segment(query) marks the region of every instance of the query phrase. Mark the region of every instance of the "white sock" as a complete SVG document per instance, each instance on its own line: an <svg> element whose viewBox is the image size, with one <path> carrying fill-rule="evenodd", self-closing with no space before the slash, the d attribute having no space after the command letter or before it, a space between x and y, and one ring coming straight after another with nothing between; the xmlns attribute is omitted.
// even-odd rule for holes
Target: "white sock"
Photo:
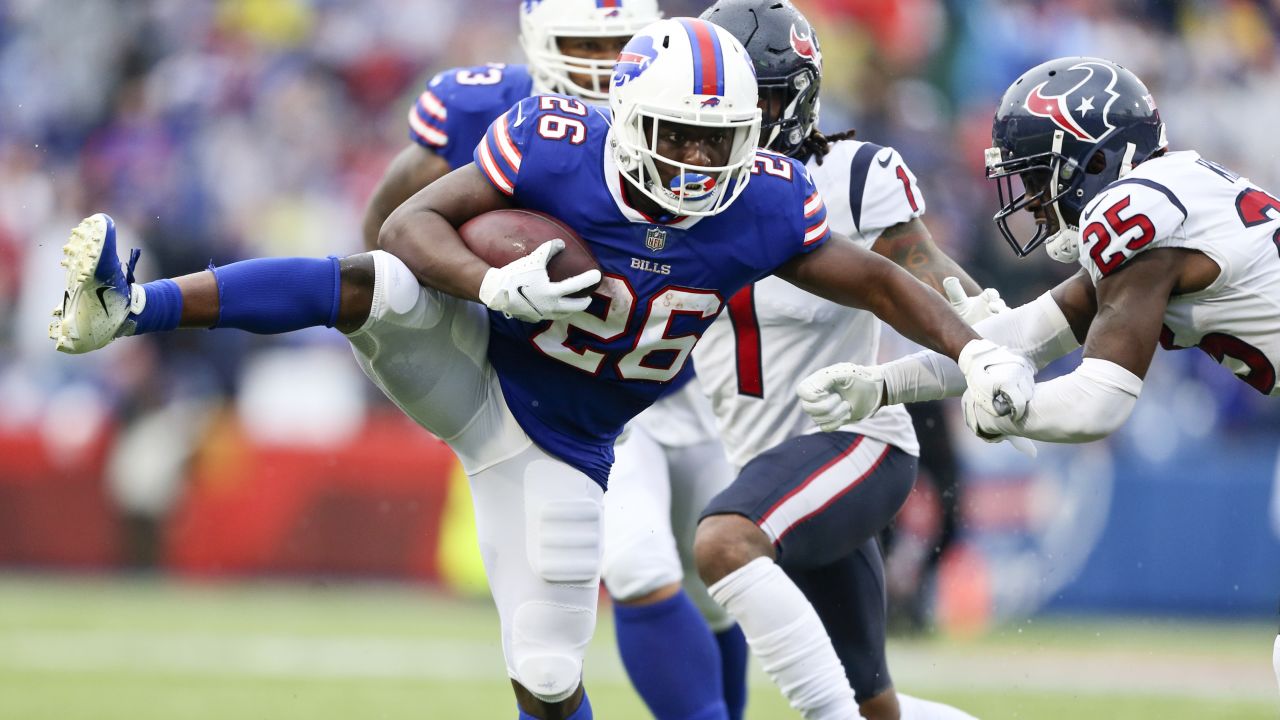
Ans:
<svg viewBox="0 0 1280 720"><path fill-rule="evenodd" d="M740 624L749 645L769 676L796 710L807 720L847 720L861 717L840 661L815 610L799 589L776 564L767 558L757 558L722 579L709 588L710 595Z"/></svg>
<svg viewBox="0 0 1280 720"><path fill-rule="evenodd" d="M977 719L963 711L941 703L920 699L897 692L900 710L900 720L975 720Z"/></svg>

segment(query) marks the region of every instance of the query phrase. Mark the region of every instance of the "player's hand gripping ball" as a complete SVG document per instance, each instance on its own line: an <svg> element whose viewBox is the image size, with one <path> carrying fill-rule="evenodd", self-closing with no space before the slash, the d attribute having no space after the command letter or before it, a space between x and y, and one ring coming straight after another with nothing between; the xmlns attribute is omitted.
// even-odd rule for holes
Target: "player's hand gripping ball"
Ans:
<svg viewBox="0 0 1280 720"><path fill-rule="evenodd" d="M588 247L573 230L549 215L522 209L507 209L483 213L459 227L459 235L471 251L494 267L486 274L479 293L481 301L492 309L529 322L560 319L586 308L591 294L601 281L599 266Z"/></svg>

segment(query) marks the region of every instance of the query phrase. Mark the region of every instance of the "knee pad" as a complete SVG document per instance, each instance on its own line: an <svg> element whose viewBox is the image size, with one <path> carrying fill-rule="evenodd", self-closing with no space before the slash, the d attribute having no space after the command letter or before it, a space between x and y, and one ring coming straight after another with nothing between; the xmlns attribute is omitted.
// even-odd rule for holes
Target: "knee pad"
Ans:
<svg viewBox="0 0 1280 720"><path fill-rule="evenodd" d="M524 481L528 558L534 572L546 582L576 584L597 583L600 572L602 493L594 483L565 476L563 463L550 460L535 460L526 467Z"/></svg>
<svg viewBox="0 0 1280 720"><path fill-rule="evenodd" d="M593 632L595 623L595 605L579 607L548 601L529 601L517 608L512 618L511 665L516 675L515 680L544 702L554 703L562 701L573 693L581 681L583 656Z"/></svg>
<svg viewBox="0 0 1280 720"><path fill-rule="evenodd" d="M555 583L595 583L600 567L600 505L592 500L582 498L548 501L533 511L536 516L529 530L534 536L529 544L529 559L535 572L545 581Z"/></svg>

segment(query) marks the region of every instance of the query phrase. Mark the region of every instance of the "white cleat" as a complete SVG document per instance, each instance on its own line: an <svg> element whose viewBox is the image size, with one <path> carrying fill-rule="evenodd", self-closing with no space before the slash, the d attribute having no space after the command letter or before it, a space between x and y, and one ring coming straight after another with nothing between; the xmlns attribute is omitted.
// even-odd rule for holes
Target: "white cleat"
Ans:
<svg viewBox="0 0 1280 720"><path fill-rule="evenodd" d="M66 353L77 354L100 349L120 335L130 310L130 292L133 258L128 268L122 266L116 253L115 222L105 213L98 213L83 220L73 231L63 250L61 265L67 269L66 284L62 304L54 309L49 331L50 338L56 341L56 350Z"/></svg>

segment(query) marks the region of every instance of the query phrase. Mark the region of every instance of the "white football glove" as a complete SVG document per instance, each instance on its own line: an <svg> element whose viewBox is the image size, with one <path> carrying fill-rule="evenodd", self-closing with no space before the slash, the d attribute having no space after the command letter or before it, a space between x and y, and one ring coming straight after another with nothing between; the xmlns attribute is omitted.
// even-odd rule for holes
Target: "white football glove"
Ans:
<svg viewBox="0 0 1280 720"><path fill-rule="evenodd" d="M863 419L871 415L881 407L884 390L883 374L878 366L862 366L850 363L838 363L818 370L806 377L798 386L797 393L803 409L824 432L831 432L848 423Z"/></svg>
<svg viewBox="0 0 1280 720"><path fill-rule="evenodd" d="M946 277L943 282L943 287L947 298L956 312L965 322L971 326L980 321L1007 310L1007 306L996 289L992 288L983 289L980 293L974 296L968 296L965 292L959 279L955 277Z"/></svg>
<svg viewBox="0 0 1280 720"><path fill-rule="evenodd" d="M969 342L961 351L957 363L966 380L968 391L977 407L995 416L1009 414L1014 421L1022 418L1034 393L1034 367L1028 359L988 340L978 339Z"/></svg>
<svg viewBox="0 0 1280 720"><path fill-rule="evenodd" d="M483 279L478 294L480 301L491 309L526 322L536 323L546 320L558 320L586 309L592 300L588 297L578 298L568 297L601 281L600 270L593 269L555 283L549 279L546 268L552 256L564 249L564 240L554 239L542 244L531 253L500 268L489 268Z"/></svg>
<svg viewBox="0 0 1280 720"><path fill-rule="evenodd" d="M971 431L981 439L990 443L998 443L1006 440L1016 449L1031 458L1035 458L1039 452L1031 440L1015 434L1018 427L1009 414L994 414L979 406L974 393L970 390L965 392L962 398L962 405L965 423Z"/></svg>

